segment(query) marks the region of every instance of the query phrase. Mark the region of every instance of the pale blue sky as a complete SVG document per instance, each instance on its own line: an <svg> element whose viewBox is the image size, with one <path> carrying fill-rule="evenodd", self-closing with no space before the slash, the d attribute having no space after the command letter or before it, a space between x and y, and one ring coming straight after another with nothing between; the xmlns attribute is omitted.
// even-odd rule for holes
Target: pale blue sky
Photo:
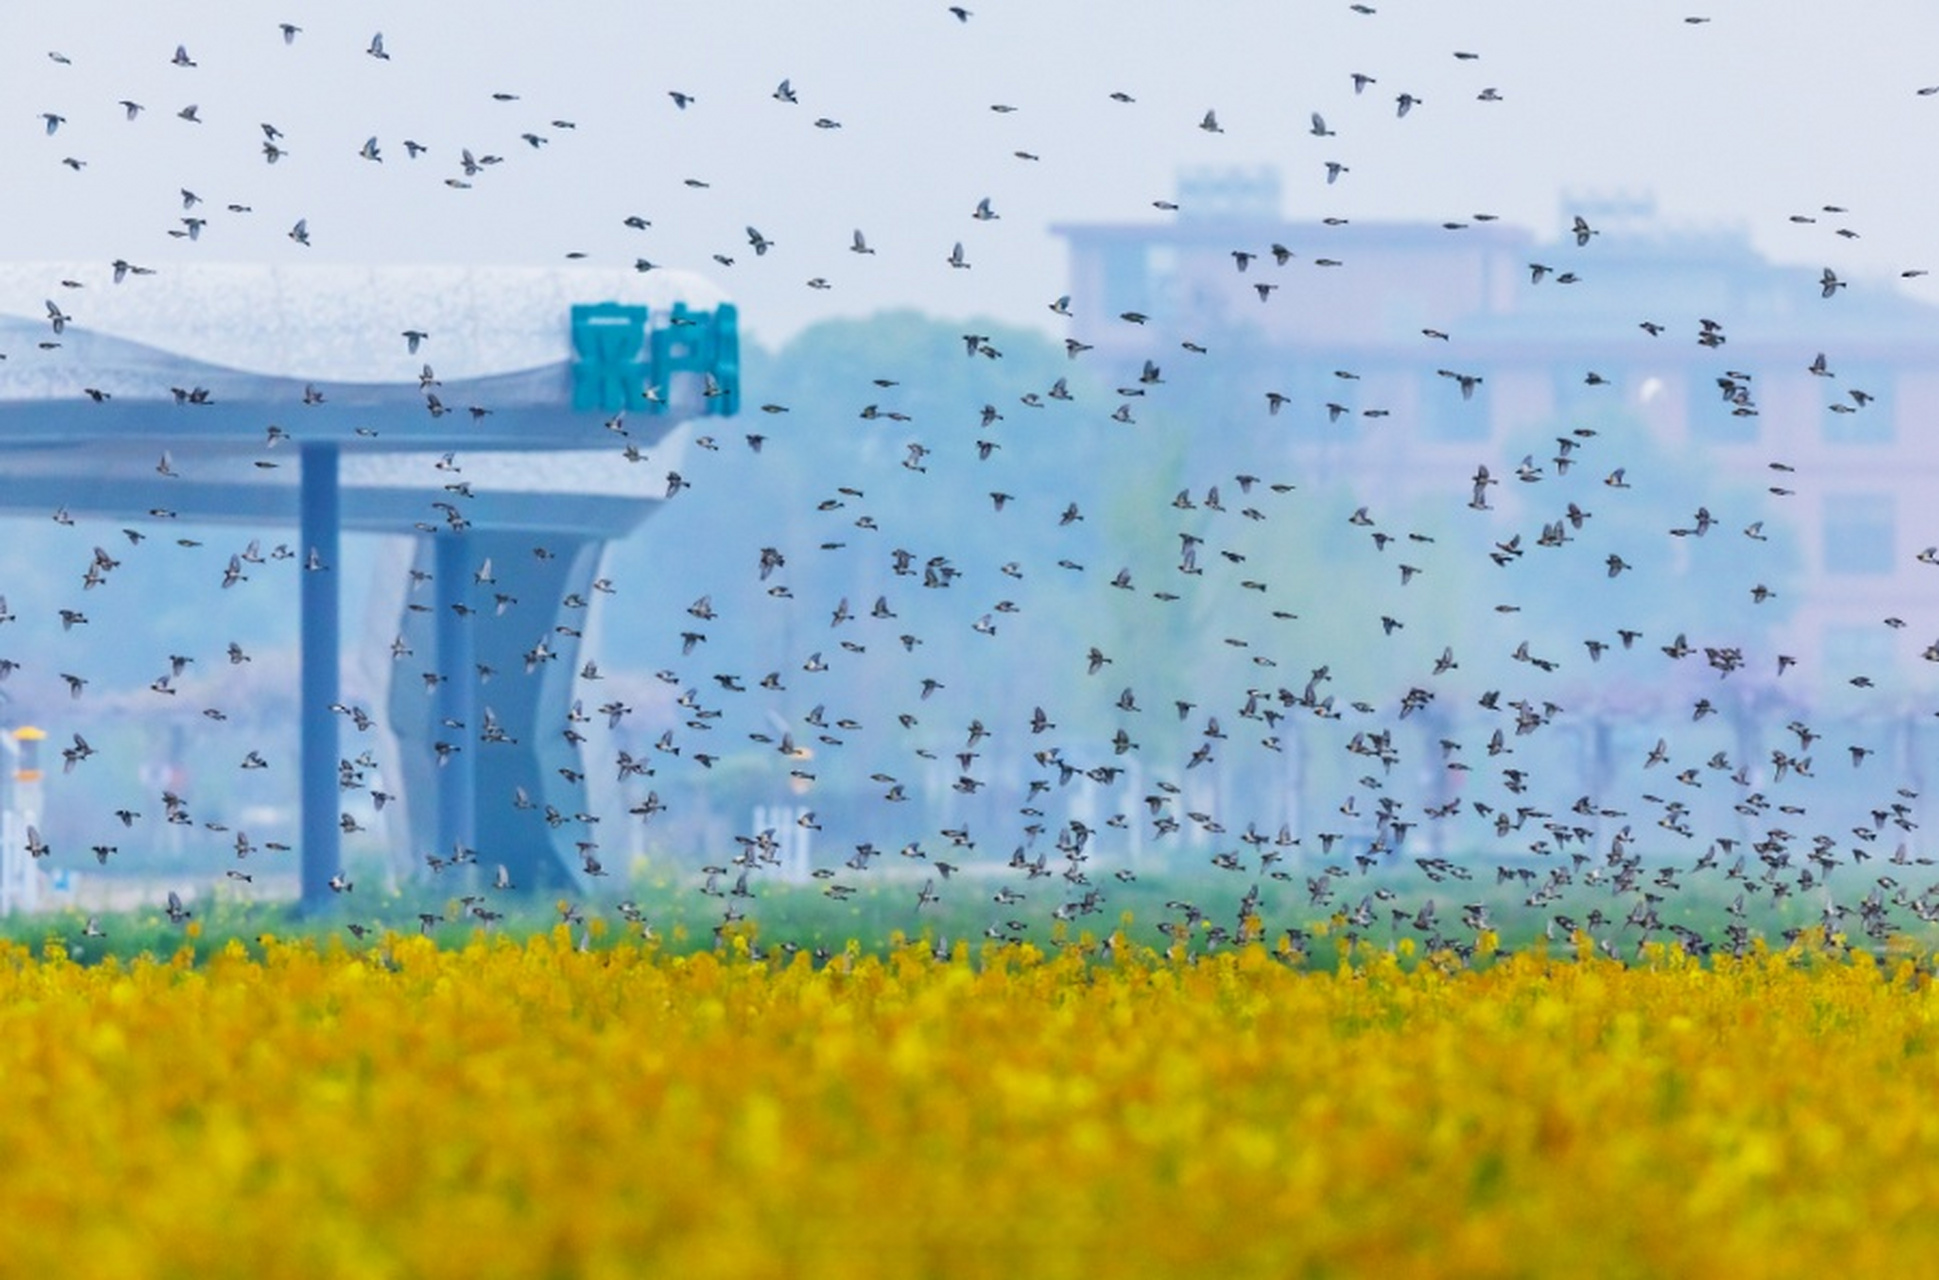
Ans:
<svg viewBox="0 0 1939 1280"><path fill-rule="evenodd" d="M1742 226L1776 258L1884 277L1939 261L1929 245L1932 203L1922 161L1939 137L1939 97L1915 92L1939 81L1939 9L1916 0L1809 6L1765 0L1488 1L1382 0L1365 16L1340 3L975 0L967 24L929 0L771 0L673 5L571 0L562 3L76 2L12 7L0 21L0 222L13 260L510 262L649 260L708 272L741 300L754 336L774 342L820 317L900 305L1043 324L1043 303L1064 290L1064 256L1050 223L1155 219L1182 166L1273 164L1285 174L1287 215L1446 219L1487 211L1549 232L1568 190L1649 192L1669 222ZM183 186L202 194L209 223L198 243L175 239ZM1854 240L1786 219L1828 203L1849 207ZM446 187L463 148L505 157L463 190ZM266 164L260 123L280 128L287 157ZM879 252L865 258L845 251L858 226ZM757 259L743 230L751 224L776 246ZM968 214L987 195L1002 219L978 224ZM944 258L960 239L973 269L951 271ZM1392 99L1403 90L1425 101L1402 121ZM285 237L297 217L309 219L310 249ZM1336 138L1308 134L1311 111L1323 111ZM1327 159L1352 168L1333 188L1322 181ZM800 99L788 106L769 96L786 76ZM1348 76L1358 70L1379 81L1357 98ZM148 108L131 124L116 102L125 96ZM389 61L364 53L381 29ZM643 233L621 225L635 212L655 224ZM673 89L697 98L684 112L667 97ZM170 65L178 42L199 66ZM376 135L381 165L357 154ZM1213 108L1225 132L1196 127ZM49 138L41 112L67 117ZM431 147L411 163L406 137ZM286 46L278 22L304 29ZM176 118L192 102L203 124Z"/></svg>

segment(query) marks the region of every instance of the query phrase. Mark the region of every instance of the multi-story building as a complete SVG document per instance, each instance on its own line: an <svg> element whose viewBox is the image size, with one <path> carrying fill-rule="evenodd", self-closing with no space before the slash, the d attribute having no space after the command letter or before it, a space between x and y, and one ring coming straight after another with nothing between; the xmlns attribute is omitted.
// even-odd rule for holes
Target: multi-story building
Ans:
<svg viewBox="0 0 1939 1280"><path fill-rule="evenodd" d="M1387 493L1458 492L1477 463L1505 474L1529 447L1541 465L1547 436L1574 423L1632 419L1664 454L1721 486L1765 495L1772 529L1794 546L1774 642L1808 677L1792 684L1835 693L1859 673L1896 688L1898 714L1931 669L1918 660L1939 633L1939 570L1918 557L1939 535L1930 497L1939 478L1939 450L1924 439L1924 417L1939 405L1939 311L1905 296L1889 278L1827 283L1821 269L1777 265L1758 253L1740 229L1685 229L1660 222L1649 199L1588 198L1565 202L1561 234L1551 238L1483 216L1446 223L1291 220L1280 214L1277 176L1264 172L1187 174L1168 221L1057 227L1069 244L1072 333L1117 371L1188 344L1215 349L1223 402L1267 415L1267 392L1285 397L1272 431L1292 451ZM1818 212L1832 259L1837 215Z"/></svg>

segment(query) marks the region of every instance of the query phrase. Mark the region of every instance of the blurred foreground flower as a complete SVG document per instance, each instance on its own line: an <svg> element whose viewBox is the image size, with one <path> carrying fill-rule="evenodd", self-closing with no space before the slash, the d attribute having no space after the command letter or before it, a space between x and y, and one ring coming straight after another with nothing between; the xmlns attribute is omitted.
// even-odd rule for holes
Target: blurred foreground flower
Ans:
<svg viewBox="0 0 1939 1280"><path fill-rule="evenodd" d="M1115 945L1109 958L1015 946L937 959L928 944L874 956L750 960L745 940L724 955L671 956L627 941L583 951L566 928L524 942L484 936L458 951L395 935L366 951L269 939L212 957L75 965L60 951L0 950L0 1204L0 1252L11 1274L183 1275L790 1276L1800 1275L1920 1273L1939 1245L1939 1024L1927 965L1801 949L1703 965L1664 949L1637 966L1523 955L1473 968L1367 950L1316 972L1255 947L1180 960Z"/></svg>

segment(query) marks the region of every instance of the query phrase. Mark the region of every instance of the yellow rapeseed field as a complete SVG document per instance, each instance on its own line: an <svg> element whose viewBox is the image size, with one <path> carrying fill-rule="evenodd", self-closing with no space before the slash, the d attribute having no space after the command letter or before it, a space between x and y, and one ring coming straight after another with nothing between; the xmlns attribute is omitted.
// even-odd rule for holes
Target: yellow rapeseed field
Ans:
<svg viewBox="0 0 1939 1280"><path fill-rule="evenodd" d="M241 1276L1008 1277L1912 1275L1939 1257L1939 1024L1928 964L1801 949L1703 965L1665 949L1628 968L1596 956L1518 956L1473 966L1370 950L1300 968L1259 947L1195 957L1003 948L751 960L745 948L677 956L627 938L580 951L564 929L526 940L482 936L461 949L396 935L369 949L269 940L214 956L75 965L58 949L0 951L0 1274L28 1276Z"/></svg>

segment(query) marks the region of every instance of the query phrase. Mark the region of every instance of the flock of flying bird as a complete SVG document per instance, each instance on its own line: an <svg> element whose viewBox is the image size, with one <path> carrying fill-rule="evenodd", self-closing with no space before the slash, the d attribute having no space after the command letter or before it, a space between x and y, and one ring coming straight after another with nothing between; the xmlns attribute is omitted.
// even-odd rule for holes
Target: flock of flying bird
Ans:
<svg viewBox="0 0 1939 1280"><path fill-rule="evenodd" d="M977 708L961 725L925 723L932 697L947 686L949 671L925 674L911 685L912 702L897 715L900 732L846 715L839 707L842 684L801 720L803 740L791 729L770 733L760 692L785 689L783 673L707 672L690 665L656 672L668 691L665 726L648 751L617 750L614 763L633 803L628 817L650 825L668 806L648 779L705 778L715 763L738 747L713 747L733 725L759 750L779 753L796 782L822 784L843 767L845 747L865 737L902 743L908 774L879 768L869 779L887 815L924 776L950 777L942 805L990 790L1017 801L996 831L976 831L960 818L910 839L865 840L831 854L819 851L810 878L831 898L844 901L863 891L905 897L918 929L948 895L987 901L986 936L999 940L1046 937L1051 921L1110 932L1114 894L1142 877L1178 887L1162 920L1140 922L1171 943L1200 947L1277 938L1266 921L1303 946L1312 920L1331 914L1347 931L1381 941L1412 934L1432 947L1468 952L1481 931L1502 927L1504 911L1519 904L1550 937L1587 931L1608 954L1625 955L1644 940L1667 940L1699 953L1748 946L1751 911L1767 902L1808 899L1827 929L1881 942L1910 918L1939 924L1939 880L1918 887L1914 868L1933 864L1917 851L1916 790L1881 779L1862 807L1869 818L1845 831L1814 823L1803 790L1817 774L1811 753L1823 735L1800 718L1788 727L1796 748L1771 750L1768 762L1716 752L1706 760L1686 760L1666 736L1623 771L1642 787L1634 814L1625 802L1586 794L1564 805L1540 800L1542 736L1570 719L1548 682L1562 661L1523 642L1504 656L1516 685L1488 689L1477 698L1485 734L1464 744L1451 737L1425 738L1425 760L1400 723L1454 699L1452 674L1464 662L1449 645L1419 671L1400 672L1394 690L1340 690L1326 661L1301 660L1302 675L1282 674L1295 661L1270 644L1234 639L1225 643L1246 652L1246 673L1222 685L1201 686L1190 671L1177 672L1160 703L1151 689L1098 694L1119 656L1098 645L1072 640L1068 652L993 651L989 662L1068 670L1070 698L1108 701L1118 720L1109 738L1078 742L1056 733L1060 707L995 705ZM958 582L1000 581L1007 595L973 611L969 630L991 640L1009 627L1024 581L1045 574L1063 584L1099 582L1101 592L1128 592L1161 576L1167 585L1150 593L1153 609L1188 608L1209 581L1229 579L1283 607L1269 610L1274 620L1294 621L1291 598L1272 594L1235 533L1218 546L1209 520L1230 518L1236 528L1264 527L1298 501L1299 474L1262 476L1250 469L1182 489L1166 510L1149 512L1150 523L1189 518L1175 565L1128 565L1104 577L1069 559L1052 560L1055 531L1086 519L1079 501L1043 518L1044 538L1026 545L1045 562L1017 559L994 565L959 566L946 554L925 555L900 546L880 559L872 605L798 600L788 586L787 564L799 549L769 545L751 568L757 591L805 617L829 616L830 659L819 646L799 664L811 676L831 671L864 684L886 678L881 653L914 655L923 641L905 621L911 593L963 591ZM1203 785L1228 756L1247 750L1260 760L1285 755L1306 725L1325 726L1317 741L1342 754L1349 772L1365 772L1323 819L1259 820L1253 812L1285 814L1284 803L1252 805L1247 796ZM745 918L764 880L778 875L791 834L769 828L742 832L731 851L708 851L695 879L699 892L721 900L720 930ZM963 352L984 371L985 400L963 406L963 425L977 428L973 464L1001 476L1005 412L997 406L1015 400L1032 408L1074 399L1073 378L1059 378L1048 389L1012 387L989 336L967 332ZM1561 478L1600 449L1595 431L1585 427L1557 440L1558 454L1545 466L1528 457L1518 466L1482 463L1448 500L1450 511L1492 512L1499 487ZM1649 636L1627 627L1584 639L1588 660L1657 649L1671 663L1701 663L1721 681L1753 662L1740 645L1691 643L1686 636ZM734 519L734 466L763 466L765 435L749 430L746 451L668 476L667 497L690 503L719 500L722 520ZM1577 541L1591 515L1583 499L1569 499L1526 532L1491 540L1485 553L1495 568L1510 569L1525 556ZM1393 546L1414 551L1408 563L1393 562L1405 587L1439 556L1457 555L1424 533L1381 524L1368 505L1356 509L1346 523L1367 536L1377 557ZM1136 428L1138 414L1162 394L1164 352L1153 349L1119 392L1111 423ZM1135 737L1141 698L1190 729L1175 759L1148 758ZM1247 274L1256 260L1285 268L1294 255L1281 244L1236 246L1230 256L1261 304L1284 305L1281 282ZM693 601L689 621L668 624L685 657L704 662L705 628L731 593L724 588ZM245 583L252 567L277 559L314 572L325 566L284 544L267 554L253 541L230 557L219 587ZM1736 824L1716 833L1698 827L1693 800L1674 798L1679 784L1693 794L1709 780L1730 793ZM487 924L501 916L490 894L516 890L503 866L493 875L463 880L460 909ZM931 470L938 450L961 448L909 440L901 464L910 485L954 481L954 469ZM1684 921L1675 894L1708 883L1722 915L1708 932ZM822 499L819 514L873 529L860 487L844 487ZM446 186L463 190L505 158L460 147ZM180 218L167 236L199 243L208 221L200 194L182 189ZM288 854L287 846L223 831L232 838L235 861L224 876L247 880L252 853ZM368 781L380 771L372 752L341 762L345 789L372 791L378 808L389 798ZM1349 411L1337 401L1308 406L1276 390L1264 391L1266 414L1322 412L1335 421ZM578 845L589 885L605 876L594 814L579 814L585 837ZM85 305L48 299L45 309L53 346L74 325L85 325ZM895 381L881 378L860 418L901 428L911 417L884 403ZM103 586L121 561L96 544L79 580L84 590ZM474 858L461 849L424 855L434 887ZM1720 383L1732 411L1755 412L1750 374L1735 374ZM281 130L265 122L260 147L264 162L275 166L294 154ZM1429 836L1438 823L1472 833L1479 818L1482 835L1473 848L1446 848ZM1484 379L1480 373L1441 367L1450 394L1468 401ZM158 799L162 822L193 826L188 799L171 791ZM172 695L194 657L174 654L150 688ZM1530 286L1577 282L1577 272L1538 262L1529 264ZM1351 593L1344 573L1316 587L1308 605L1334 594L1333 608L1351 608ZM114 284L132 287L157 269L119 257L112 262ZM1575 216L1566 239L1587 255L1603 230ZM98 754L82 733L60 752L70 773ZM761 407L776 425L826 409L769 402ZM1703 538L1721 521L1705 506L1674 537ZM677 89L668 93L675 126L683 113L707 109L700 96ZM595 720L580 702L560 732L579 745L591 741L580 727ZM778 240L748 224L745 239L755 259L768 259ZM1126 311L1118 321L1176 335L1167 317ZM1621 458L1606 458L1603 485L1614 494L1629 486ZM981 223L1001 219L991 198L965 200L966 216ZM1396 117L1435 107L1410 91L1391 97ZM782 79L770 96L785 109L802 105L793 79ZM385 163L388 143L373 135L356 152L369 163ZM27 851L37 860L51 856L57 843L30 828ZM1332 159L1317 178L1322 191L1352 172L1348 164ZM1823 299L1834 299L1848 284L1827 267L1817 283ZM430 332L417 327L399 333L400 350L414 357ZM634 709L616 698L600 709L614 732ZM937 257L955 271L972 267L962 240ZM39 121L48 139L62 139L67 116L51 109ZM383 63L394 58L381 33L372 35L361 54ZM1705 319L1695 341L1713 347L1723 343L1723 324ZM1020 518L1012 496L999 487L990 491L996 514ZM299 248L312 243L308 218L297 218L286 235ZM1316 110L1307 131L1316 138L1336 138L1339 132ZM113 813L123 829L132 829L142 815L133 799ZM287 45L307 37L302 26L283 22L270 30ZM1093 347L1072 336L1063 343L1074 370ZM1633 567L1617 552L1599 561L1611 580ZM1719 710L1707 695L1693 699L1690 719L1700 722ZM178 45L169 63L187 72L199 64L187 45ZM1187 337L1180 344L1183 360L1209 356L1207 343ZM878 253L859 228L845 248L858 256ZM191 907L171 891L166 911L177 922L188 919ZM433 151L414 137L398 143L409 162ZM644 930L645 910L629 900L614 909ZM1407 777L1428 777L1426 797L1409 797L1400 782ZM73 698L81 699L90 678L78 673L62 673ZM1226 131L1216 111L1206 110L1197 126L1210 135ZM1356 98L1380 83L1372 74L1350 73ZM59 610L64 629L87 624L85 612L72 607ZM1401 617L1381 615L1376 630L1390 637L1406 625ZM1060 321L1072 316L1072 298L1064 295L1047 304ZM137 122L148 108L132 99L118 103L128 122ZM118 851L109 837L90 845L102 865ZM202 123L199 105L188 103L173 113L189 125ZM340 709L363 729L373 723L369 712L347 704ZM549 144L550 137L532 130L518 136L533 151ZM1870 396L1854 390L1840 412L1862 411ZM581 921L597 900L564 906L568 919ZM793 817L803 830L817 831L822 823L812 810ZM1861 769L1873 749L1852 745L1849 765ZM269 763L252 748L238 766L253 771ZM1132 864L1125 851L1132 843L1159 851ZM1289 776L1272 765L1242 776L1252 780ZM1503 102L1503 93L1491 85L1474 95L1482 103ZM652 226L642 215L628 215L625 226L642 233ZM1119 108L1137 104L1135 95L1117 91L1108 96ZM806 767L809 728L819 749L813 770ZM227 662L240 666L250 655L230 643ZM955 6L946 15L968 25L974 12ZM1256 471L1284 467L1284 455L1259 461ZM939 541L939 531L911 530L908 539ZM722 271L736 266L735 256L722 252L713 258ZM662 265L640 255L631 265L642 273ZM78 172L88 160L66 154L60 164ZM840 129L840 122L823 115L812 122L822 130ZM1742 531L1753 542L1764 537L1761 520ZM1820 356L1811 373L1833 376L1827 357ZM1639 323L1654 339L1665 326L1647 318ZM162 452L159 473L177 474L169 453ZM330 886L347 895L355 886L341 875ZM805 282L815 290L833 287L820 274ZM575 121L552 119L553 131L575 130ZM227 203L229 215L248 215L250 205ZM440 468L461 471L462 462L447 454ZM1355 3L1351 10L1372 19L1377 8ZM700 449L720 453L718 441L702 436ZM490 742L490 717L472 732ZM419 917L427 929L443 917L432 911ZM523 794L504 798L507 805L534 803ZM598 679L597 663L588 662L582 678ZM1090 590L1086 585L1057 585L1052 592ZM1480 59L1465 49L1452 55L1464 63ZM1423 329L1427 339L1447 341L1446 332ZM14 619L0 597L0 625ZM913 424L912 430L949 429L945 424ZM425 673L430 686L454 673ZM497 93L497 102L518 102L517 93ZM638 449L627 448L627 462L644 460ZM1013 772L1020 765L1022 782L996 776ZM992 110L1005 115L1017 108L998 103ZM1035 153L1015 151L1016 158L1036 162ZM1235 403L1233 415L1258 411ZM996 746L1010 763L997 767ZM1322 257L1312 266L1341 266ZM1413 896L1426 880L1425 901ZM880 634L861 638L873 623ZM147 535L128 530L134 544ZM493 621L481 612L474 626Z"/></svg>

